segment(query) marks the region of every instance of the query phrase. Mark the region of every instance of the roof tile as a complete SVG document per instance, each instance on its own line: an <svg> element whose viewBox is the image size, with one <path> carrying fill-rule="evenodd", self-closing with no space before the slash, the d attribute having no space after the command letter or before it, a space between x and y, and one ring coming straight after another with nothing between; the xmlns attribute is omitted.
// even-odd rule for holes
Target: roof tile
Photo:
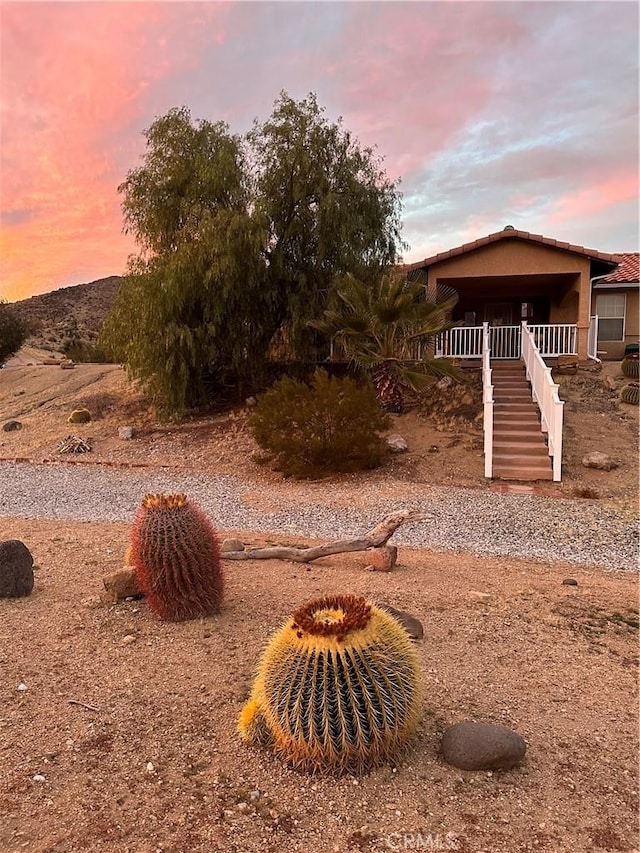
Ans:
<svg viewBox="0 0 640 853"><path fill-rule="evenodd" d="M619 283L636 282L640 281L640 255L637 251L633 253L622 253L619 255L620 261L619 266L611 273L604 278L598 280L602 283Z"/></svg>
<svg viewBox="0 0 640 853"><path fill-rule="evenodd" d="M631 280L637 280L637 253L619 255L592 250L579 245L563 242L559 242L553 239L512 228L490 234L485 237L435 255L415 263L403 265L407 271L424 268L452 257L467 253L483 246L505 239L519 239L551 246L573 253L585 255L590 258L611 263L621 263L622 258L635 256L635 271L636 278ZM620 268L611 275L617 274ZM630 279L621 279L625 281Z"/></svg>

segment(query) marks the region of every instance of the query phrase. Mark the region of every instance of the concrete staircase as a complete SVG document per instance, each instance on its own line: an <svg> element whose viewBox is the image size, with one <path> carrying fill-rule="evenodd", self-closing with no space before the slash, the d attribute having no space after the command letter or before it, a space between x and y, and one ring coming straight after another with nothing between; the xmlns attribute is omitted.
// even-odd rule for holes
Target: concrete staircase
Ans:
<svg viewBox="0 0 640 853"><path fill-rule="evenodd" d="M533 401L529 384L526 379L524 364L520 361L492 361L491 365L494 390L493 461L493 478L524 481L553 479L552 463L544 436L541 431L538 407Z"/></svg>

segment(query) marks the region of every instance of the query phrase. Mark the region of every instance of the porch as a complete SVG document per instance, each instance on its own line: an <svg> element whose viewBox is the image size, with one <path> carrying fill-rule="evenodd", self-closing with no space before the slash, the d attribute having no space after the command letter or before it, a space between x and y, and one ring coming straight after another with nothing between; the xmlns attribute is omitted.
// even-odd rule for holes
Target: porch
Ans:
<svg viewBox="0 0 640 853"><path fill-rule="evenodd" d="M437 358L453 358L465 360L481 360L483 355L483 333L486 329L492 360L516 360L522 357L523 333L525 329L530 332L541 358L578 355L578 324L547 324L529 325L525 320L519 325L500 325L458 326L444 332L436 338L433 355ZM590 320L587 349L587 357L598 361L597 340L598 317L593 315Z"/></svg>

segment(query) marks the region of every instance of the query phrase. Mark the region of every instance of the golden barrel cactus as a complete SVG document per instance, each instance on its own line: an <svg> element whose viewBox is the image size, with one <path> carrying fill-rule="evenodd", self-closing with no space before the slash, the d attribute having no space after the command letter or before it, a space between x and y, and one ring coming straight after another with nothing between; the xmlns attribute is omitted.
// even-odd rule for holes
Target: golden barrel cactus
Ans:
<svg viewBox="0 0 640 853"><path fill-rule="evenodd" d="M312 601L303 606L274 634L263 654L251 696L241 712L237 728L241 736L249 744L271 746L280 757L300 769L330 773L363 772L395 755L415 732L419 721L423 694L423 681L418 655L405 630L393 616L363 598L352 595L334 595Z"/></svg>
<svg viewBox="0 0 640 853"><path fill-rule="evenodd" d="M127 559L135 568L139 584L153 611L163 620L181 621L219 613L223 597L223 576L220 551L216 533L204 513L183 494L146 494L133 522L130 548L127 553Z"/></svg>

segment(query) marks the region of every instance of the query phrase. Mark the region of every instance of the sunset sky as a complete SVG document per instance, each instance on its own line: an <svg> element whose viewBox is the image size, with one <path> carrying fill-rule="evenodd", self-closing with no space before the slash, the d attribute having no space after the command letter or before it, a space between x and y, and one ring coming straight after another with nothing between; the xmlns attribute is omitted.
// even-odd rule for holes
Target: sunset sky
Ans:
<svg viewBox="0 0 640 853"><path fill-rule="evenodd" d="M0 296L11 300L124 272L127 256L137 248L123 233L118 185L144 154L143 130L172 107L186 105L194 118L227 121L233 132L246 133L255 118L267 119L282 89L298 100L313 90L331 121L339 118L364 146L376 146L389 178L402 178L404 238L411 245L403 260L414 261L511 226L608 252L638 250L638 4L632 2L471 2L137 2L0 2L0 154Z"/></svg>

